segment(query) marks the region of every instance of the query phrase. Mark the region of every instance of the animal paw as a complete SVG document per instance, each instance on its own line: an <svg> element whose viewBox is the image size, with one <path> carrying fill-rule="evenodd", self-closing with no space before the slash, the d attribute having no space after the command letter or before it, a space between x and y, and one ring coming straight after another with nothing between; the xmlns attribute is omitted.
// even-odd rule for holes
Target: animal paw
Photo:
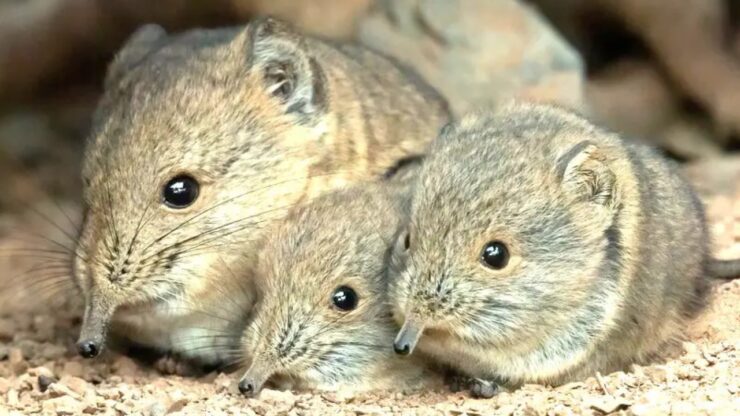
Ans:
<svg viewBox="0 0 740 416"><path fill-rule="evenodd" d="M468 389L471 379L468 377L452 373L448 373L445 379L445 382L450 390L454 393L460 392Z"/></svg>
<svg viewBox="0 0 740 416"><path fill-rule="evenodd" d="M497 394L500 390L500 385L499 381L479 378L474 378L453 373L451 373L446 376L446 383L452 392L458 392L468 390L473 397L478 398L490 398Z"/></svg>
<svg viewBox="0 0 740 416"><path fill-rule="evenodd" d="M470 385L469 389L472 396L476 398L490 398L497 394L500 390L500 385L496 381L474 378L470 380Z"/></svg>
<svg viewBox="0 0 740 416"><path fill-rule="evenodd" d="M186 360L178 358L171 354L167 354L157 360L154 364L154 368L161 373L167 375L177 375L185 377L194 376L200 374L200 371L194 365Z"/></svg>

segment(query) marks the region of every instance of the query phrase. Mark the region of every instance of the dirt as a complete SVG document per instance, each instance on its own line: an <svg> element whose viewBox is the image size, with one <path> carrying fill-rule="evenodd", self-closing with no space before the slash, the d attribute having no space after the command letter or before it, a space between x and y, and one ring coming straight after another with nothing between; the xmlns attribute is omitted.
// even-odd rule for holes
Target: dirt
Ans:
<svg viewBox="0 0 740 416"><path fill-rule="evenodd" d="M42 414L47 415L228 415L374 414L529 415L614 414L652 415L740 415L740 280L719 283L715 286L713 302L704 315L687 327L681 351L647 366L634 366L626 372L600 375L555 388L537 385L527 385L515 391L502 393L490 400L474 399L465 394L440 391L415 394L387 393L354 395L344 392L316 393L264 390L258 399L245 399L236 390L236 374L211 374L197 379L162 375L123 356L110 353L96 360L86 361L77 357L73 345L79 326L78 309L66 302L61 290L70 280L54 278L37 287L25 272L32 261L15 249L34 232L63 243L64 233L40 220L19 226L18 218L0 218L0 257L0 270L4 295L0 309L0 415ZM740 257L740 158L710 161L689 167L687 171L707 203L717 257ZM49 205L38 212L74 211L73 207ZM59 225L67 220L58 214Z"/></svg>

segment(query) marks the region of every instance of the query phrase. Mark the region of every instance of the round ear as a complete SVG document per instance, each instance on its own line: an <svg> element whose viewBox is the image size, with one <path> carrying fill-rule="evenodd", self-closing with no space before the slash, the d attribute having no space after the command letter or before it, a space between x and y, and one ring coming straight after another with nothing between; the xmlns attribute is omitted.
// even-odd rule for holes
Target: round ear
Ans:
<svg viewBox="0 0 740 416"><path fill-rule="evenodd" d="M585 201L610 210L617 206L617 183L616 176L609 166L606 155L593 142L583 141L574 146L560 157L557 164L562 183L566 191L570 193L574 200Z"/></svg>
<svg viewBox="0 0 740 416"><path fill-rule="evenodd" d="M305 38L296 32L287 24L272 18L267 17L258 19L249 24L245 30L248 65L261 73L266 91L283 102L286 113L292 113L302 116L311 116L324 110L326 105L326 83L325 74L316 60L308 52Z"/></svg>
<svg viewBox="0 0 740 416"><path fill-rule="evenodd" d="M154 24L147 24L139 28L130 36L109 66L105 82L106 87L118 81L123 75L143 61L149 54L163 44L167 37L167 33L161 26Z"/></svg>

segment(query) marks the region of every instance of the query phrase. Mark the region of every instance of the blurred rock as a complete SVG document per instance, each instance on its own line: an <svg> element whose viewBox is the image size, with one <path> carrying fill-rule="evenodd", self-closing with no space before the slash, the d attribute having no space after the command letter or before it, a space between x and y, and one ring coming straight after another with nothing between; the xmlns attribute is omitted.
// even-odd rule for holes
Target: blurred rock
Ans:
<svg viewBox="0 0 740 416"><path fill-rule="evenodd" d="M369 15L361 22L358 37L362 43L396 58L414 68L449 100L454 113L459 115L473 108L494 105L511 97L558 103L565 106L578 108L582 106L583 67L580 57L540 16L534 9L516 0L394 0L379 1Z"/></svg>
<svg viewBox="0 0 740 416"><path fill-rule="evenodd" d="M290 22L304 32L328 38L349 38L354 35L358 21L366 12L374 0L304 0L300 1L290 0L234 0L234 7L238 15L242 16L263 15L270 15Z"/></svg>
<svg viewBox="0 0 740 416"><path fill-rule="evenodd" d="M651 137L657 133L674 119L679 110L677 100L663 76L651 62L632 59L625 59L600 72L588 81L585 92L590 112L599 123L633 137Z"/></svg>

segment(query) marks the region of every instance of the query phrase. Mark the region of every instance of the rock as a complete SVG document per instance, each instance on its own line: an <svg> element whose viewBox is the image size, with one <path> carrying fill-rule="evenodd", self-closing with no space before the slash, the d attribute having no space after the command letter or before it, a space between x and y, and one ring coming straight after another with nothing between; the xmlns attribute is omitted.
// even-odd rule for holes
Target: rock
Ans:
<svg viewBox="0 0 740 416"><path fill-rule="evenodd" d="M632 137L651 138L678 115L678 101L664 77L652 62L646 60L626 59L618 62L597 73L589 80L585 90L585 95L592 114L599 123Z"/></svg>
<svg viewBox="0 0 740 416"><path fill-rule="evenodd" d="M54 360L62 357L66 354L67 350L64 346L47 343L44 343L40 348L39 354L45 359L50 360Z"/></svg>
<svg viewBox="0 0 740 416"><path fill-rule="evenodd" d="M158 402L154 402L148 407L147 411L149 416L163 416L167 414L167 408L164 403Z"/></svg>
<svg viewBox="0 0 740 416"><path fill-rule="evenodd" d="M583 100L584 68L579 54L553 30L533 8L517 0L380 0L376 8L361 22L358 37L362 43L396 58L414 69L449 100L453 112L458 115L476 107L493 105L512 98L554 102L570 107L581 108Z"/></svg>
<svg viewBox="0 0 740 416"><path fill-rule="evenodd" d="M284 404L289 406L293 406L297 399L293 393L289 391L276 390L270 389L263 389L260 394L259 398L264 401L279 404Z"/></svg>
<svg viewBox="0 0 740 416"><path fill-rule="evenodd" d="M16 331L16 327L13 321L9 319L4 318L0 320L0 341L7 342L13 339L13 336Z"/></svg>
<svg viewBox="0 0 740 416"><path fill-rule="evenodd" d="M19 348L11 348L8 352L8 357L9 363L14 374L21 374L25 372L28 368L28 363L24 359L23 351Z"/></svg>
<svg viewBox="0 0 740 416"><path fill-rule="evenodd" d="M270 15L287 21L296 26L299 30L312 34L330 38L348 38L354 33L359 15L363 15L374 0L303 0L299 1L291 0L252 0L232 2L238 15L251 17L255 15Z"/></svg>
<svg viewBox="0 0 740 416"><path fill-rule="evenodd" d="M124 356L118 356L115 360L113 367L118 375L122 377L132 377L136 376L139 372L139 368L135 361L128 357Z"/></svg>
<svg viewBox="0 0 740 416"><path fill-rule="evenodd" d="M85 409L85 405L71 396L63 396L55 398L49 399L43 402L42 408L45 413L60 415L78 415Z"/></svg>
<svg viewBox="0 0 740 416"><path fill-rule="evenodd" d="M216 387L216 392L226 392L231 391L235 393L237 392L237 390L232 379L228 375L223 373L219 373L217 377L212 382Z"/></svg>
<svg viewBox="0 0 740 416"><path fill-rule="evenodd" d="M64 363L64 366L61 374L76 377L82 377L84 372L84 368L80 362L76 361L69 361Z"/></svg>
<svg viewBox="0 0 740 416"><path fill-rule="evenodd" d="M5 394L11 389L12 385L10 381L8 379L4 378L0 378L0 394Z"/></svg>
<svg viewBox="0 0 740 416"><path fill-rule="evenodd" d="M50 396L55 398L65 396L70 396L76 399L80 399L80 395L73 391L67 386L63 384L56 382L58 383L53 383L47 387Z"/></svg>
<svg viewBox="0 0 740 416"><path fill-rule="evenodd" d="M7 393L6 398L6 404L10 407L17 407L19 403L19 394L18 390L14 389L10 389Z"/></svg>
<svg viewBox="0 0 740 416"><path fill-rule="evenodd" d="M598 411L604 414L610 414L617 411L621 410L625 410L631 406L631 402L623 399L620 399L608 396L602 396L597 398L593 398L586 401L589 407Z"/></svg>
<svg viewBox="0 0 740 416"><path fill-rule="evenodd" d="M44 375L39 375L38 378L38 383L39 391L44 392L48 389L49 386L57 381L57 380L52 377L51 377Z"/></svg>
<svg viewBox="0 0 740 416"><path fill-rule="evenodd" d="M8 352L8 359L11 365L15 365L20 363L24 361L24 359L22 351L20 348L11 348Z"/></svg>
<svg viewBox="0 0 740 416"><path fill-rule="evenodd" d="M80 396L84 396L84 395L89 387L89 384L84 380L78 377L64 375L59 382L67 387L72 391L80 395Z"/></svg>

